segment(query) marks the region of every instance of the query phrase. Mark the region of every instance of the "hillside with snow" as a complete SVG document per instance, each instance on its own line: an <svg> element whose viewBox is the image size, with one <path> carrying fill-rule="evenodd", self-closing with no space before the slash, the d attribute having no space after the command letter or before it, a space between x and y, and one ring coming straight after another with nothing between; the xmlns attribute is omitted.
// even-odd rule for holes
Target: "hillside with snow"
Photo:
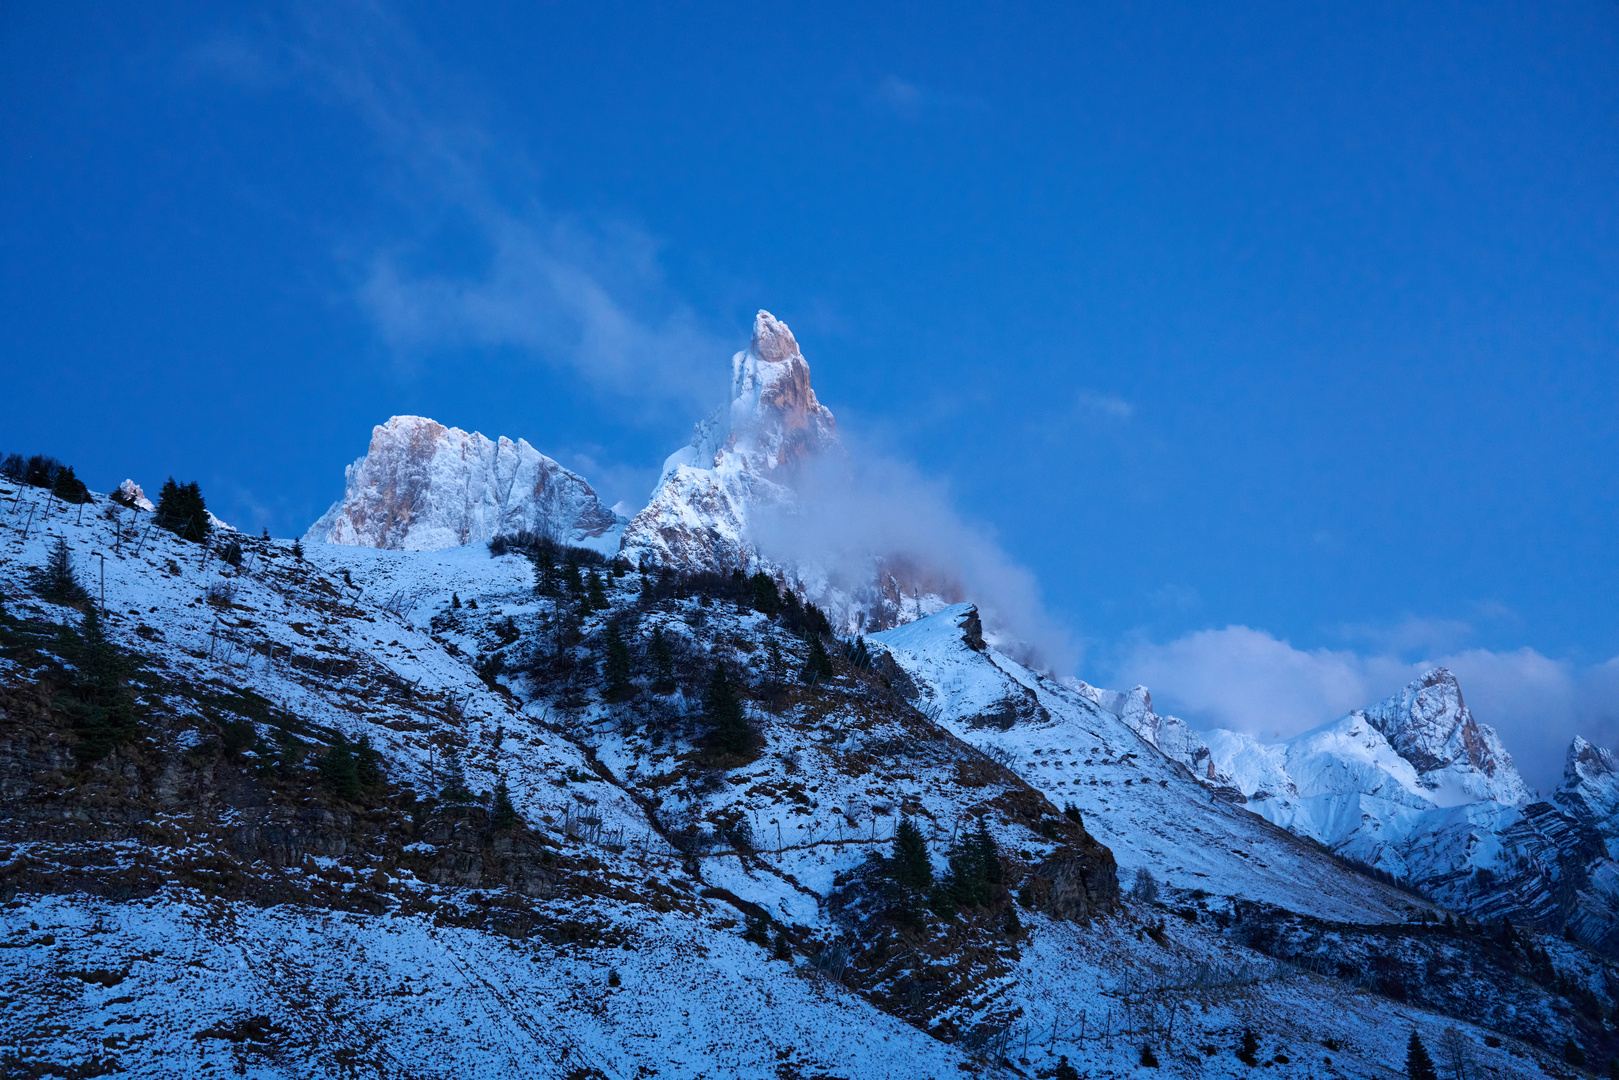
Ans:
<svg viewBox="0 0 1619 1080"><path fill-rule="evenodd" d="M1383 1077L1414 1026L1436 1046L1454 1028L1476 1068L1539 1076L1569 1036L1604 1054L1608 1030L1582 1013L1585 996L1611 1009L1609 963L1576 944L1521 927L1509 942L1371 877L1218 796L1098 701L1129 697L1066 687L995 652L964 604L862 641L822 635L784 582L649 570L546 544L497 556L481 543L427 552L253 539L179 540L143 512L100 498L80 509L0 483L0 680L5 817L0 822L0 990L8 1009L3 1053L39 1074L334 1076L928 1076L1049 1074L1062 1058L1091 1075L1135 1073L1144 1042L1175 1075L1246 1075L1237 1054L1245 1028L1273 1070ZM910 893L891 876L899 821L918 825L935 891ZM62 603L41 597L38 574L60 542L91 595ZM716 743L714 671L723 668L745 723L737 743ZM86 652L93 608L123 667L90 690L107 654ZM107 729L93 709L117 700L125 726Z"/></svg>

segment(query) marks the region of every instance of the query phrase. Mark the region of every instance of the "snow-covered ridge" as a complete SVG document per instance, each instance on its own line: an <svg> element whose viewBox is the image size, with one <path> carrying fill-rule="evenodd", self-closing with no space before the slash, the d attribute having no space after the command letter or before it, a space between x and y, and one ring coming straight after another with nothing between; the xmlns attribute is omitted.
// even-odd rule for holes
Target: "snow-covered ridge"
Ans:
<svg viewBox="0 0 1619 1080"><path fill-rule="evenodd" d="M346 469L346 493L305 534L306 541L402 550L439 550L525 530L545 535L562 543L593 548L609 554L617 551L626 521L602 503L587 481L521 440L494 439L415 416L396 416L374 429L367 453Z"/></svg>

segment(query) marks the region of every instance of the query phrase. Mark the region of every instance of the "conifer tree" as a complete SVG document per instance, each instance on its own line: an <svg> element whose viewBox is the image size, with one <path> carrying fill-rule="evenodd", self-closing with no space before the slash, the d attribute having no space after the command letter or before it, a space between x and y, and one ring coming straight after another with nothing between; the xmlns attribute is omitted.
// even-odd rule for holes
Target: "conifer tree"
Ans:
<svg viewBox="0 0 1619 1080"><path fill-rule="evenodd" d="M64 465L57 472L52 481L51 488L54 495L66 502L80 504L92 501L88 490L82 481L77 478L72 467Z"/></svg>
<svg viewBox="0 0 1619 1080"><path fill-rule="evenodd" d="M105 636L97 610L92 606L87 611L77 633L70 627L63 627L61 648L64 655L73 661L75 669L71 685L54 697L53 708L67 716L79 740L74 753L83 761L99 760L135 733L136 719L133 699L126 684L133 666L123 652Z"/></svg>
<svg viewBox="0 0 1619 1080"><path fill-rule="evenodd" d="M1143 1042L1139 1049L1139 1062L1142 1067L1159 1068L1159 1062L1150 1043Z"/></svg>
<svg viewBox="0 0 1619 1080"><path fill-rule="evenodd" d="M78 582L73 568L70 550L65 537L57 537L51 548L44 566L31 571L29 575L30 585L41 598L51 602L71 606L81 605L89 601L89 594Z"/></svg>
<svg viewBox="0 0 1619 1080"><path fill-rule="evenodd" d="M354 752L342 735L336 734L327 752L319 762L320 773L340 799L351 802L357 800L360 790L360 780L357 761Z"/></svg>
<svg viewBox="0 0 1619 1080"><path fill-rule="evenodd" d="M652 689L658 693L667 693L674 689L673 666L672 654L660 625L654 627L648 649L648 654L652 672Z"/></svg>
<svg viewBox="0 0 1619 1080"><path fill-rule="evenodd" d="M301 561L304 557L304 551L300 538L294 538L292 548L292 553L295 559Z"/></svg>
<svg viewBox="0 0 1619 1080"><path fill-rule="evenodd" d="M1080 1080L1079 1073L1069 1062L1065 1054L1060 1057L1055 1070L1052 1075L1055 1080Z"/></svg>
<svg viewBox="0 0 1619 1080"><path fill-rule="evenodd" d="M579 566L576 556L570 555L567 559L563 568L563 582L570 596L579 596L584 590L584 585L580 573Z"/></svg>
<svg viewBox="0 0 1619 1080"><path fill-rule="evenodd" d="M980 819L973 831L961 837L948 856L948 870L945 886L946 894L956 907L985 907L991 903L996 888L1004 882L1004 873L997 845L987 828L984 819Z"/></svg>
<svg viewBox="0 0 1619 1080"><path fill-rule="evenodd" d="M784 928L779 928L775 943L773 958L777 960L791 962L793 954L790 941Z"/></svg>
<svg viewBox="0 0 1619 1080"><path fill-rule="evenodd" d="M893 843L893 854L890 861L890 871L895 881L902 886L919 893L925 892L933 885L933 873L925 839L920 829L908 815L903 815L896 831Z"/></svg>
<svg viewBox="0 0 1619 1080"><path fill-rule="evenodd" d="M511 800L509 790L503 776L497 780L494 793L492 814L494 827L501 830L507 830L516 826L520 819L515 807Z"/></svg>
<svg viewBox="0 0 1619 1080"><path fill-rule="evenodd" d="M748 580L751 587L751 601L754 609L764 615L773 617L781 611L781 599L776 583L770 576L762 571L758 571Z"/></svg>
<svg viewBox="0 0 1619 1080"><path fill-rule="evenodd" d="M171 475L163 484L156 510L157 521L162 527L187 540L199 543L205 542L211 534L212 526L199 485L195 482L179 485ZM295 544L295 551L301 553L301 549Z"/></svg>
<svg viewBox="0 0 1619 1080"><path fill-rule="evenodd" d="M1567 1037L1564 1042L1562 1053L1563 1061L1567 1064L1583 1069L1586 1065L1587 1059L1583 1050L1572 1037Z"/></svg>
<svg viewBox="0 0 1619 1080"><path fill-rule="evenodd" d="M603 667L604 686L603 693L604 699L610 702L620 702L628 700L635 695L636 689L631 680L631 655L618 624L615 620L609 623L606 633L605 656Z"/></svg>
<svg viewBox="0 0 1619 1080"><path fill-rule="evenodd" d="M444 801L452 803L463 803L472 801L472 795L468 787L467 778L458 753L454 749L446 752L444 771L444 784L440 794Z"/></svg>
<svg viewBox="0 0 1619 1080"><path fill-rule="evenodd" d="M751 747L753 732L723 664L716 662L704 698L704 714L708 729L705 741L706 748L715 752L739 756L747 753Z"/></svg>
<svg viewBox="0 0 1619 1080"><path fill-rule="evenodd" d="M1241 1042L1236 1052L1237 1058L1250 1067L1258 1066L1259 1041L1252 1029L1245 1027L1242 1033Z"/></svg>
<svg viewBox="0 0 1619 1080"><path fill-rule="evenodd" d="M1408 1080L1438 1080L1436 1068L1417 1031L1413 1028L1408 1041L1406 1060L1406 1069Z"/></svg>
<svg viewBox="0 0 1619 1080"><path fill-rule="evenodd" d="M812 635L810 641L810 650L806 665L804 678L806 683L813 685L825 679L831 678L835 672L832 662L819 636Z"/></svg>
<svg viewBox="0 0 1619 1080"><path fill-rule="evenodd" d="M610 606L604 590L603 583L597 571L592 569L588 578L588 595L590 605L597 610L606 610Z"/></svg>

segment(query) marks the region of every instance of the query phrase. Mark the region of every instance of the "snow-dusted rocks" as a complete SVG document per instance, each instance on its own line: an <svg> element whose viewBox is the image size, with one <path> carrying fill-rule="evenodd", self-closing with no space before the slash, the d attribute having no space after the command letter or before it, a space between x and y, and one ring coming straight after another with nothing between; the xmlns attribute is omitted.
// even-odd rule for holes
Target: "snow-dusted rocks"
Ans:
<svg viewBox="0 0 1619 1080"><path fill-rule="evenodd" d="M1577 735L1569 746L1563 780L1552 800L1564 811L1575 818L1592 826L1604 838L1610 855L1619 856L1619 764L1609 750L1594 745Z"/></svg>
<svg viewBox="0 0 1619 1080"><path fill-rule="evenodd" d="M1531 794L1516 770L1493 728L1478 724L1463 701L1458 681L1447 668L1433 669L1386 700L1358 713L1387 738L1389 745L1418 771L1420 782L1440 806L1484 799L1514 805L1527 801Z"/></svg>
<svg viewBox="0 0 1619 1080"><path fill-rule="evenodd" d="M125 479L110 497L114 500L126 506L148 512L155 512L155 505L146 497L142 488L131 479Z"/></svg>
<svg viewBox="0 0 1619 1080"><path fill-rule="evenodd" d="M795 471L820 454L842 451L832 413L819 403L810 385L810 371L788 326L763 309L756 316L750 346L733 357L731 400L697 425L691 442L667 458L651 503L631 520L623 538L623 552L634 564L643 560L684 570L752 565L758 554L753 528L761 512L791 505Z"/></svg>
<svg viewBox="0 0 1619 1080"><path fill-rule="evenodd" d="M346 493L305 533L305 541L404 550L437 550L527 530L565 543L615 553L626 521L604 505L584 479L536 450L525 441L502 437L495 441L421 417L396 415L374 429L367 454L346 469Z"/></svg>

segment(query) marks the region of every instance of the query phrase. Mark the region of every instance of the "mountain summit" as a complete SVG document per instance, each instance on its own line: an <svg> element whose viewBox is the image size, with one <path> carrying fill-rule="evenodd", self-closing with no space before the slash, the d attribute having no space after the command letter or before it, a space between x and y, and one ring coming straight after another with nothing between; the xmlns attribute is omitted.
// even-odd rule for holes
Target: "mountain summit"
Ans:
<svg viewBox="0 0 1619 1080"><path fill-rule="evenodd" d="M810 370L788 325L762 309L756 316L749 348L733 355L730 401L696 425L691 442L668 457L649 505L633 519L624 533L623 554L633 562L645 561L685 571L722 566L745 567L755 564L759 555L752 526L764 510L789 508L794 502L793 486L800 470L818 457L843 452L832 413L818 401L810 384Z"/></svg>
<svg viewBox="0 0 1619 1080"><path fill-rule="evenodd" d="M373 430L368 452L346 469L346 493L305 533L305 541L402 550L437 550L491 539L497 535L529 531L560 542L615 553L626 521L603 504L587 481L519 439L491 439L418 416L395 416Z"/></svg>

